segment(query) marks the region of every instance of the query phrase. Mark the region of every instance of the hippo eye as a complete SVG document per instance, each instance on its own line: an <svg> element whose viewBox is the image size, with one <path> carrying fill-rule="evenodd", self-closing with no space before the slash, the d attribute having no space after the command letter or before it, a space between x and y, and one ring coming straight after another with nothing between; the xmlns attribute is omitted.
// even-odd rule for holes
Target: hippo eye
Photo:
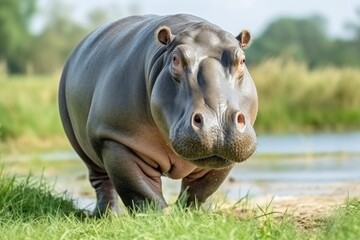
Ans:
<svg viewBox="0 0 360 240"><path fill-rule="evenodd" d="M175 66L181 65L181 62L180 57L178 53L174 53L172 59L172 64Z"/></svg>
<svg viewBox="0 0 360 240"><path fill-rule="evenodd" d="M175 52L172 57L171 72L172 70L173 75L177 77L180 76L183 71L183 64L181 60L180 54L177 52Z"/></svg>
<svg viewBox="0 0 360 240"><path fill-rule="evenodd" d="M238 65L239 63L240 67L243 67L246 61L246 58L244 53L241 53L237 52L236 61Z"/></svg>
<svg viewBox="0 0 360 240"><path fill-rule="evenodd" d="M241 65L243 65L245 62L245 55L243 51L237 51L236 50L235 55L236 62L240 64Z"/></svg>
<svg viewBox="0 0 360 240"><path fill-rule="evenodd" d="M245 55L243 51L236 51L234 57L234 64L232 69L233 69L232 71L235 75L237 79L242 79L243 75L244 75L245 61Z"/></svg>

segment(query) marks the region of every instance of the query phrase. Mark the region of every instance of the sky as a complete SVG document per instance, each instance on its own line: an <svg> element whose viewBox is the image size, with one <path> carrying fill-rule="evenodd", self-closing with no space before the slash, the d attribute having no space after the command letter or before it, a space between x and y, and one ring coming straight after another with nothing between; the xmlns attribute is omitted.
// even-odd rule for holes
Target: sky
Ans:
<svg viewBox="0 0 360 240"><path fill-rule="evenodd" d="M262 0L207 0L203 1L197 0L180 0L176 1L156 0L74 0L61 0L66 4L71 6L71 14L73 18L81 22L85 22L87 14L92 10L98 8L106 9L114 20L126 16L132 15L135 10L137 14L149 14L166 15L178 13L187 13L199 16L221 27L232 34L236 35L243 29L248 29L255 36L259 35L274 19L287 16L294 17L306 17L318 14L324 17L327 21L327 31L330 36L338 38L345 38L349 36L349 31L344 30L344 26L346 22L360 22L360 17L356 15L355 9L360 7L360 0ZM46 13L47 5L53 0L38 0L41 13L34 21L34 27L35 31L41 28L44 24L44 18L42 14Z"/></svg>

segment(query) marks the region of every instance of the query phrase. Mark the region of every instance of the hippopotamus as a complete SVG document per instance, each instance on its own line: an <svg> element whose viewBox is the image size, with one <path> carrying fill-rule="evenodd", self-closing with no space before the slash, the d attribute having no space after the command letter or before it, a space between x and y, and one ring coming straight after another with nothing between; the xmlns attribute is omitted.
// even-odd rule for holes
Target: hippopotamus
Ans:
<svg viewBox="0 0 360 240"><path fill-rule="evenodd" d="M258 109L258 100L256 88L245 64L245 49L251 43L251 34L245 29L235 36L217 26L199 17L184 14L161 16L150 15L127 17L97 28L81 41L71 54L64 67L61 77L59 89L59 106L62 123L66 134L72 146L88 168L89 180L96 193L97 201L94 214L100 216L109 212L119 213L118 196L130 212L142 210L146 204L163 209L168 206L162 194L161 176L166 176L173 179L181 179L180 198L185 206L198 206L217 190L235 165L249 158L256 150L256 134L253 127Z"/></svg>

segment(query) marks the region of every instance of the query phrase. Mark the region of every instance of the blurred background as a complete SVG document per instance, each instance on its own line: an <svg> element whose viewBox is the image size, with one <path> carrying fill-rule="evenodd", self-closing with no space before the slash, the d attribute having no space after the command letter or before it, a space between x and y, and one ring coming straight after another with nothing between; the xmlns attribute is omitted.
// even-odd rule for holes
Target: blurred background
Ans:
<svg viewBox="0 0 360 240"><path fill-rule="evenodd" d="M285 195L307 194L338 195L348 193L359 194L360 167L360 3L355 0L303 1L227 0L194 1L190 0L175 1L155 0L151 1L139 0L78 0L0 0L0 160L14 172L25 173L32 169L37 172L45 167L45 175L59 178L60 188L75 181L86 182L86 171L72 150L63 132L57 109L57 87L62 68L71 51L83 37L96 27L116 19L136 14L158 14L189 13L202 17L235 35L245 28L253 34L253 45L246 51L248 67L258 89L259 101L259 112L255 126L259 139L257 152L251 159L234 170L223 190L229 199L235 199L247 192L257 195L266 194ZM92 195L91 190L85 190L79 183L74 192L83 196Z"/></svg>

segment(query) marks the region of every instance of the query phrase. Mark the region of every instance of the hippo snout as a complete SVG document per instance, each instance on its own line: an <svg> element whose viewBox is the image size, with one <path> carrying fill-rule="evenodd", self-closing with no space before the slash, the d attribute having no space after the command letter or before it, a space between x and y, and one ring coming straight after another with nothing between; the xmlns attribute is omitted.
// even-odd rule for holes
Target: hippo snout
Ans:
<svg viewBox="0 0 360 240"><path fill-rule="evenodd" d="M204 167L219 168L226 167L235 163L244 161L252 155L256 148L256 135L254 129L245 116L241 111L233 111L228 113L224 116L218 117L214 114L204 111L194 111L187 124L178 124L172 132L170 139L173 149L177 154L199 166Z"/></svg>

